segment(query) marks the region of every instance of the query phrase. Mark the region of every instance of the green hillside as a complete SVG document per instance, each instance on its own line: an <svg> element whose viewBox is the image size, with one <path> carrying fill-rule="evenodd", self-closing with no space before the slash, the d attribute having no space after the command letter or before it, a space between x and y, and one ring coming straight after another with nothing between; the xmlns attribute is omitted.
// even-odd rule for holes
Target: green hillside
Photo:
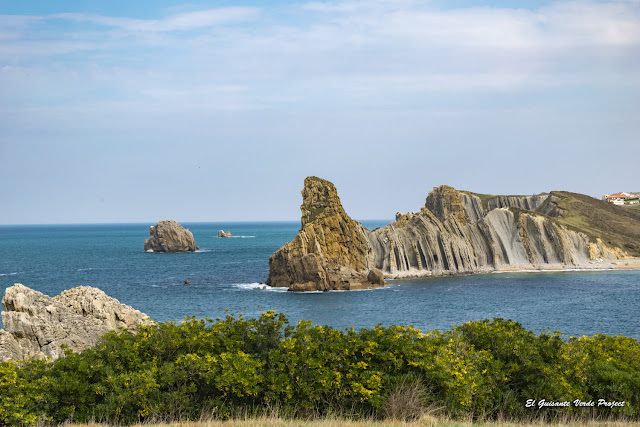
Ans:
<svg viewBox="0 0 640 427"><path fill-rule="evenodd" d="M540 207L538 211L557 218L560 223L575 230L583 232L593 239L600 238L608 245L619 247L633 256L640 257L640 211L619 206L581 194L561 191L553 191L551 199Z"/></svg>

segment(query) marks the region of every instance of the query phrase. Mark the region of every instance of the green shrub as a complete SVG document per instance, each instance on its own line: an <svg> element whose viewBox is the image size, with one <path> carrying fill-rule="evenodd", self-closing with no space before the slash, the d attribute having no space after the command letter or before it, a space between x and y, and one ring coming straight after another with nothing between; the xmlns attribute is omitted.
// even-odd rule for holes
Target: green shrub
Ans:
<svg viewBox="0 0 640 427"><path fill-rule="evenodd" d="M561 401L590 400L626 401L622 407L570 408L544 408L546 419L557 417L619 416L634 420L640 419L640 343L633 338L599 335L565 340L559 332L532 333L513 321L499 319L468 322L449 331L424 333L408 325L340 330L303 321L292 327L284 315L269 311L253 319L229 316L221 320L187 318L184 322L142 326L136 335L123 330L104 334L99 345L77 354L69 353L54 362L40 361L0 364L0 425L33 425L42 419L60 423L70 420L85 422L92 420L129 424L148 419L197 419L206 410L223 420L247 410L257 414L277 407L281 416L301 417L330 415L414 419L427 407L436 407L449 416L476 420L506 418L526 421L541 413L524 405L528 399Z"/></svg>
<svg viewBox="0 0 640 427"><path fill-rule="evenodd" d="M598 411L602 414L616 413L632 417L640 417L640 342L632 338L621 336L611 336L603 334L597 334L591 337L572 338L567 346L575 353L582 353L586 369L584 380L587 390L587 397L596 402L601 399L608 401L625 401L625 405L620 407L597 406Z"/></svg>
<svg viewBox="0 0 640 427"><path fill-rule="evenodd" d="M46 398L46 391L51 384L49 378L43 374L47 367L45 361L35 361L21 366L11 362L0 362L0 426L34 425L43 415L42 407Z"/></svg>

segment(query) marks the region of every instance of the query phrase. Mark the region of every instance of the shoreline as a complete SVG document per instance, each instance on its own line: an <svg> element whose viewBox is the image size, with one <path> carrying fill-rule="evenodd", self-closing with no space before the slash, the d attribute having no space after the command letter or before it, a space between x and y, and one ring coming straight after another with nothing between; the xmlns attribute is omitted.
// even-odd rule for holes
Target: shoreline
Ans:
<svg viewBox="0 0 640 427"><path fill-rule="evenodd" d="M640 258L630 259L593 263L588 266L570 267L562 265L550 265L546 267L532 267L521 266L490 268L484 268L478 271L472 272L448 272L441 274L434 274L430 271L419 272L416 270L409 271L405 274L393 275L385 273L385 281L406 280L416 280L430 278L457 277L490 274L515 273L537 273L570 272L585 272L631 270L640 270ZM300 291L291 291L291 292L308 294L313 293L362 291L388 288L391 283L386 283L384 286L353 288L355 289ZM254 289L265 290L278 290L285 289L289 291L288 287L269 286L264 283L260 283L259 286L255 286Z"/></svg>
<svg viewBox="0 0 640 427"><path fill-rule="evenodd" d="M534 267L529 268L525 267L502 267L495 270L494 272L543 272L551 271L549 272L558 271L602 271L613 270L611 271L620 270L633 270L640 269L640 259L634 259L630 259L604 262L598 263L592 263L588 266L577 266L572 268L564 266Z"/></svg>
<svg viewBox="0 0 640 427"><path fill-rule="evenodd" d="M508 266L493 268L487 267L471 272L452 272L448 271L440 274L435 274L431 271L424 271L412 270L399 274L384 273L386 280L420 279L433 277L462 276L514 272L563 272L588 271L605 271L628 270L640 270L640 258L631 258L631 259L597 262L592 262L587 265L571 266L556 264L552 264L543 267L525 266Z"/></svg>

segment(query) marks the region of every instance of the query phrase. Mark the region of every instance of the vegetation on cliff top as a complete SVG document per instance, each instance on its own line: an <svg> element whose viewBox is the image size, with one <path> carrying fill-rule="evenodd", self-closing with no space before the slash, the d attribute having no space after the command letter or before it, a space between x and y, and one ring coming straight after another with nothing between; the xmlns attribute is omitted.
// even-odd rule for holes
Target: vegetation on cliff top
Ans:
<svg viewBox="0 0 640 427"><path fill-rule="evenodd" d="M564 192L552 192L554 208L555 210L550 212L551 215L558 215L558 221L562 224L585 233L594 240L599 238L609 246L618 247L624 250L632 256L640 257L640 211L626 209L585 195L562 191Z"/></svg>
<svg viewBox="0 0 640 427"><path fill-rule="evenodd" d="M286 316L269 311L254 319L230 316L218 321L189 319L181 323L164 323L141 327L137 335L124 331L107 333L97 347L50 362L0 363L0 425L34 424L43 419L61 423L71 419L81 422L93 420L131 424L147 419L198 419L205 413L220 420L243 414L270 414L276 407L281 418L348 416L355 419L412 419L421 416L427 408L438 408L442 416L462 419L485 420L500 419L527 420L544 414L546 419L614 417L640 420L640 341L629 337L600 335L566 339L558 332L545 332L537 335L513 321L499 319L472 322L453 327L451 331L423 333L408 325L342 331L301 321L295 327L288 324ZM571 403L566 407L526 407L527 399ZM624 402L619 406L577 407L572 403L577 400L586 401Z"/></svg>
<svg viewBox="0 0 640 427"><path fill-rule="evenodd" d="M552 191L548 200L543 203L536 211L553 218L561 224L575 231L585 233L594 243L599 239L610 247L617 247L625 251L631 256L640 257L640 211L627 209L583 194L561 191ZM479 197L483 208L486 212L489 206L489 201L498 197L528 197L526 196L502 196L465 192Z"/></svg>

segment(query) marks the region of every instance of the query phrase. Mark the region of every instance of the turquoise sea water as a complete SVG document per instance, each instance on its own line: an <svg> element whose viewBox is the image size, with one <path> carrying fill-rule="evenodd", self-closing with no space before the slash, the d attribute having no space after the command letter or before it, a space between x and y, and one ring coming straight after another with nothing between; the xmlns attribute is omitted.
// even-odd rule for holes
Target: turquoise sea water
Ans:
<svg viewBox="0 0 640 427"><path fill-rule="evenodd" d="M379 324L409 324L423 330L437 329L444 330L465 321L499 317L512 319L537 333L548 327L572 335L591 335L599 332L632 336L640 336L640 271L617 271L505 273L392 281L389 287L374 290L320 293L290 293L283 289L258 289L268 276L268 257L297 234L299 222L265 223L184 223L192 232L201 250L195 253L164 254L143 252L143 246L150 224L51 225L47 226L0 226L0 292L17 282L52 296L66 289L81 285L96 286L115 298L148 314L152 319L178 321L187 316L222 318L227 308L233 313L254 316L265 310L274 308L286 314L292 322L303 319L340 328L368 328ZM235 237L222 240L216 236L219 229L230 230ZM384 225L388 221L362 221L369 229Z"/></svg>

